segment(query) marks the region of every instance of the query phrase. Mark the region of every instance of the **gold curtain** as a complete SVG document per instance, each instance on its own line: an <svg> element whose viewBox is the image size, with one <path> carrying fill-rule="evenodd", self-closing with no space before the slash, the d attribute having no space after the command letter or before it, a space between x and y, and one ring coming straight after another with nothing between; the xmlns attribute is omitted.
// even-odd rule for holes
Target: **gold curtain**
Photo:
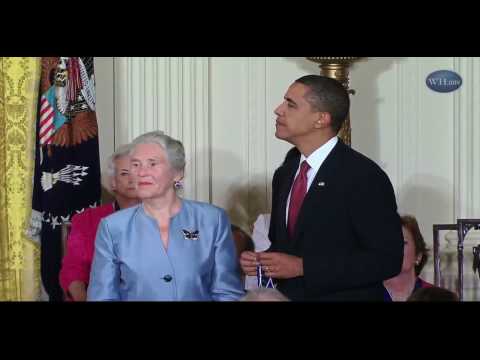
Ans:
<svg viewBox="0 0 480 360"><path fill-rule="evenodd" d="M40 70L40 58L17 58L0 58L0 300L16 301L27 300L37 300L40 295L40 252L39 245L27 237L25 232L30 222L32 193L32 183L34 167L35 123Z"/></svg>

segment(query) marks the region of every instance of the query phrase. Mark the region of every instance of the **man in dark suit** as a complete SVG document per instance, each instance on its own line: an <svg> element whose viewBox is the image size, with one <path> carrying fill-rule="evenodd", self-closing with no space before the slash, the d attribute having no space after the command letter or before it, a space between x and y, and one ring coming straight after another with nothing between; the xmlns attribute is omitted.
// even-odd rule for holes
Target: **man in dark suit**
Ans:
<svg viewBox="0 0 480 360"><path fill-rule="evenodd" d="M289 87L282 104L274 111L277 116L275 136L294 145L287 155L284 162L275 172L272 185L272 212L269 235L273 246L265 253L243 252L241 256L242 270L249 275L255 275L257 263L261 265L264 272L278 281L278 288L290 299L300 301L382 301L384 293L382 281L398 274L401 269L403 257L403 237L393 188L387 175L371 160L347 146L336 136L348 114L350 103L348 93L338 81L318 75L308 75L297 80Z"/></svg>

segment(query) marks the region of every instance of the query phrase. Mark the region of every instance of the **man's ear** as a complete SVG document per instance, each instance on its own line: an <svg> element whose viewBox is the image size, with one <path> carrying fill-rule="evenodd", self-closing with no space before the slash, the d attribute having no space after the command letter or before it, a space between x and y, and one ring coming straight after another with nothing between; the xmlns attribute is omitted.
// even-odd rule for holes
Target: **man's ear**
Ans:
<svg viewBox="0 0 480 360"><path fill-rule="evenodd" d="M331 117L330 113L326 112L320 112L319 111L317 120L315 122L314 127L317 129L321 129L325 128L330 127L331 123Z"/></svg>

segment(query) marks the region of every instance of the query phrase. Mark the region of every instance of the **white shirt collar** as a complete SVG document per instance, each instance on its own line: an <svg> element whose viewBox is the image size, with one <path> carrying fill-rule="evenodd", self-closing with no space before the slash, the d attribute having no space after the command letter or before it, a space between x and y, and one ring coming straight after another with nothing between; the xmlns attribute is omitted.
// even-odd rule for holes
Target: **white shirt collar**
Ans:
<svg viewBox="0 0 480 360"><path fill-rule="evenodd" d="M307 158L302 154L300 160L300 165L305 159L309 165L312 170L308 172L312 174L317 174L320 167L326 158L336 145L339 137L335 136L317 149Z"/></svg>
<svg viewBox="0 0 480 360"><path fill-rule="evenodd" d="M338 137L336 135L317 149L307 158L302 154L300 160L295 177L297 177L300 170L300 165L305 159L310 166L310 168L307 173L307 191L309 190L312 183L319 169L326 158L334 148L338 141ZM291 192L291 188L287 201L286 212L285 217L286 225L288 222L288 211L290 202Z"/></svg>

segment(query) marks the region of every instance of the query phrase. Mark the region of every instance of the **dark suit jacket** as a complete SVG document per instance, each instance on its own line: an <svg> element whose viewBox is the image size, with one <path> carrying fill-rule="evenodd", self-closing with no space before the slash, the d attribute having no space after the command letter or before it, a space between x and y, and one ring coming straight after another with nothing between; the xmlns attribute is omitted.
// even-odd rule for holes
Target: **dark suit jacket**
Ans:
<svg viewBox="0 0 480 360"><path fill-rule="evenodd" d="M403 236L393 188L387 175L371 160L347 146L340 139L322 164L304 200L299 214L293 239L289 238L286 226L286 202L298 167L301 154L296 148L290 150L283 164L276 171L273 178L272 193L272 213L269 234L272 245L269 251L278 251L304 258L304 276L285 280L278 281L278 289L292 300L319 301L383 301L383 291L382 281L398 274L401 269L403 258Z"/></svg>

